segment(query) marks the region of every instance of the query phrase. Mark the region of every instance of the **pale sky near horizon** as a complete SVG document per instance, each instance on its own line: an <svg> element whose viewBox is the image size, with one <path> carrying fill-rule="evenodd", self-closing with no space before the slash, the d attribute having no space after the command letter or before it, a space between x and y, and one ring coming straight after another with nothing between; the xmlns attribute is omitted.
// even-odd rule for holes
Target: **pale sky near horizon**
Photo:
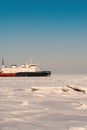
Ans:
<svg viewBox="0 0 87 130"><path fill-rule="evenodd" d="M20 64L30 60L31 58L33 63L39 63L43 69L48 69L52 71L54 73L87 73L87 1L85 0L30 0L2 0L4 1L0 1L0 61L3 56L5 60L5 64Z"/></svg>

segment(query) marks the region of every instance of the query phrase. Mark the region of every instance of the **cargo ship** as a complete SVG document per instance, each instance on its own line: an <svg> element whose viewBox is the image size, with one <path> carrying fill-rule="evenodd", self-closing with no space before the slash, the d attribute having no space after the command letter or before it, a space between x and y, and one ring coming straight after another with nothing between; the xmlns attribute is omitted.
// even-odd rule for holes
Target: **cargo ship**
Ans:
<svg viewBox="0 0 87 130"><path fill-rule="evenodd" d="M0 71L0 77L26 77L41 76L50 76L51 75L51 71L44 71L40 70L40 65L36 64L30 64L32 63L28 64L27 63L23 65L17 66L18 65L14 65L14 64L9 67L6 67L4 64L4 59L2 59L2 65Z"/></svg>

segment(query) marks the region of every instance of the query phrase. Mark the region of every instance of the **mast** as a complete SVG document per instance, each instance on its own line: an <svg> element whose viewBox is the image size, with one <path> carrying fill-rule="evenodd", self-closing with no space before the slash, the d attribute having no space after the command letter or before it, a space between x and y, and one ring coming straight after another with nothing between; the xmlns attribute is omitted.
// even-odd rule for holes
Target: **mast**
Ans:
<svg viewBox="0 0 87 130"><path fill-rule="evenodd" d="M2 69L4 66L4 58L2 58Z"/></svg>
<svg viewBox="0 0 87 130"><path fill-rule="evenodd" d="M2 66L4 66L4 58L2 58Z"/></svg>

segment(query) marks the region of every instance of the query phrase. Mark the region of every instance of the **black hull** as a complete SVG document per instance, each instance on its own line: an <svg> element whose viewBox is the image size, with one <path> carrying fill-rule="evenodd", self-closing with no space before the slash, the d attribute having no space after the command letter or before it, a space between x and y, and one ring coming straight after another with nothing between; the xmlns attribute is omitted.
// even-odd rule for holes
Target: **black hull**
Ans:
<svg viewBox="0 0 87 130"><path fill-rule="evenodd" d="M16 75L14 76L19 77L32 77L45 76L50 76L51 75L51 71L40 71L38 72L20 72L16 73Z"/></svg>

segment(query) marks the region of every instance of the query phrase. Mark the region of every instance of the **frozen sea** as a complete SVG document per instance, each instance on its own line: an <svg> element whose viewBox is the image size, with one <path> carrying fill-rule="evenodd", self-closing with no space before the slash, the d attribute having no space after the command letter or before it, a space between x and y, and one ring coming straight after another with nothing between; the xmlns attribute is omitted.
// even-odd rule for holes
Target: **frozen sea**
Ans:
<svg viewBox="0 0 87 130"><path fill-rule="evenodd" d="M0 77L0 130L87 130L87 75L76 75L72 74L74 75L53 75L50 77ZM67 86L71 86L72 88L68 88ZM73 88L78 88L78 89L71 89ZM83 91L78 91L79 89L82 90Z"/></svg>

